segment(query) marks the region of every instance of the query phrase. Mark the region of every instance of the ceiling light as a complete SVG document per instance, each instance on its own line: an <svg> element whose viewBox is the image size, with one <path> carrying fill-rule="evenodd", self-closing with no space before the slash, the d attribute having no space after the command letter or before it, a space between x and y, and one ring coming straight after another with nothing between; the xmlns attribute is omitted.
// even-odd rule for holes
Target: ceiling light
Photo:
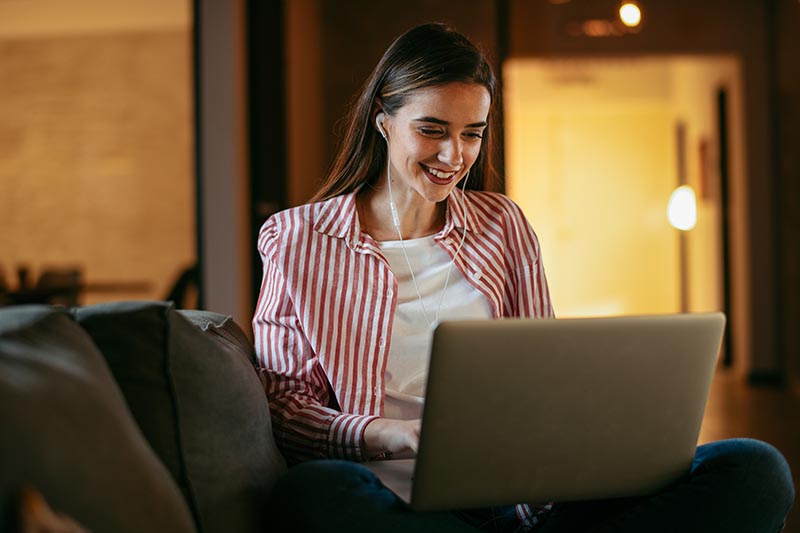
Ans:
<svg viewBox="0 0 800 533"><path fill-rule="evenodd" d="M619 16L621 21L628 27L636 27L641 23L642 15L640 8L636 3L630 2L626 2L621 5L619 9Z"/></svg>

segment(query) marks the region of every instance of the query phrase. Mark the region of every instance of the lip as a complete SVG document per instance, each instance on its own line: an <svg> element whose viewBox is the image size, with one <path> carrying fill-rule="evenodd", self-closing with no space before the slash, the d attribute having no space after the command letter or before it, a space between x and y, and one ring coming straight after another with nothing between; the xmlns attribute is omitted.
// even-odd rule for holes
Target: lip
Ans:
<svg viewBox="0 0 800 533"><path fill-rule="evenodd" d="M420 163L420 167L428 180L438 185L447 185L452 183L456 179L458 175L458 171L454 172L449 178L441 178L432 174L432 173L428 171L426 166Z"/></svg>

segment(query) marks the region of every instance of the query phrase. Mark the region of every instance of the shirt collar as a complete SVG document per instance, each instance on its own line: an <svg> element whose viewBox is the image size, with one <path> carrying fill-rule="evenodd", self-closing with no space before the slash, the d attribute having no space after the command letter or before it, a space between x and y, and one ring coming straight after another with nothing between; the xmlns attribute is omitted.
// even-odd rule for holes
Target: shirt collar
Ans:
<svg viewBox="0 0 800 533"><path fill-rule="evenodd" d="M445 236L454 228L458 228L479 234L484 233L484 224L477 215L476 210L469 198L469 195L458 188L454 188L447 199L447 211L445 225L440 235Z"/></svg>
<svg viewBox="0 0 800 533"><path fill-rule="evenodd" d="M314 228L317 232L337 238L346 238L351 241L356 240L361 231L357 213L355 200L356 191L331 198L316 204L314 211Z"/></svg>

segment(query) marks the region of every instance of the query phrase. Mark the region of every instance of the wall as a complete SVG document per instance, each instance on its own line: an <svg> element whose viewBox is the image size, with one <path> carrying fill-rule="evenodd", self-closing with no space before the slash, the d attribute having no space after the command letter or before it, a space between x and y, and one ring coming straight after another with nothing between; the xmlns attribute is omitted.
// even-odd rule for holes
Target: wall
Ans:
<svg viewBox="0 0 800 533"><path fill-rule="evenodd" d="M683 56L674 60L672 66L673 94L672 104L675 120L685 124L686 182L696 191L698 202L698 222L696 227L687 234L691 276L689 280L691 299L689 307L691 311L722 310L722 253L720 237L722 231L721 188L718 162L720 141L717 129L717 89L726 88L729 94L729 172L734 175L730 180L739 182L743 181L745 166L744 153L742 149L744 133L741 121L741 83L738 63L734 57Z"/></svg>
<svg viewBox="0 0 800 533"><path fill-rule="evenodd" d="M118 33L101 32L96 26L66 31L65 27L24 26L21 14L17 19L5 12L6 33L0 35L0 161L0 260L10 272L25 264L36 274L46 267L74 265L83 268L87 283L142 282L146 287L136 291L87 292L83 303L125 298L163 298L182 268L194 263L194 198L192 156L192 123L190 81L190 43L186 28L159 29L128 28ZM20 27L9 25L12 20L20 20Z"/></svg>
<svg viewBox="0 0 800 533"><path fill-rule="evenodd" d="M44 36L59 37L104 33L113 34L135 31L164 31L187 30L191 18L189 4L186 0L116 0L112 3L105 0L71 0L67 2L60 0L8 0L0 2L0 34L5 38L40 37Z"/></svg>
<svg viewBox="0 0 800 533"><path fill-rule="evenodd" d="M751 313L743 297L735 297L728 302L724 301L725 279L724 274L723 224L727 223L729 235L742 235L749 231L741 214L747 212L746 198L738 187L739 194L729 195L727 221L722 207L723 197L720 169L720 138L718 126L717 94L723 87L727 92L727 149L728 185L746 183L745 128L744 124L741 67L739 61L734 56L683 56L675 60L673 66L674 90L673 111L677 120L685 125L685 138L686 182L697 192L698 206L698 225L686 235L689 276L690 311L726 310L728 321L725 355L730 355L737 373L743 376L751 371L751 362L741 347L751 346L750 329L741 325ZM741 246L737 257L730 253L729 261L741 265L747 262ZM746 283L743 268L738 268L739 280L728 279L728 284L741 286ZM736 269L728 269L729 275Z"/></svg>
<svg viewBox="0 0 800 533"><path fill-rule="evenodd" d="M787 365L795 386L800 391L800 286L800 184L800 82L800 62L797 55L800 50L800 2L793 0L781 0L773 2L774 8L773 14L774 26L770 33L775 56L773 61L774 77L772 117L775 121L776 134L775 155L777 162L776 172L778 181L775 193L776 199L776 250L778 254L779 272L778 288L779 308L778 326L779 352L782 363Z"/></svg>
<svg viewBox="0 0 800 533"><path fill-rule="evenodd" d="M327 138L320 120L324 116L323 97L323 72L321 40L321 6L319 0L293 0L285 3L286 77L288 195L289 206L304 204L313 196L327 166L325 142Z"/></svg>

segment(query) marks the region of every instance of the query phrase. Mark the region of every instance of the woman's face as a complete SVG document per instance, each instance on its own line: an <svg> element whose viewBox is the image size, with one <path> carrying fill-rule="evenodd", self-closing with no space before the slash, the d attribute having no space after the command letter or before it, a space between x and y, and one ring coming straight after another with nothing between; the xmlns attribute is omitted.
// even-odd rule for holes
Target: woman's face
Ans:
<svg viewBox="0 0 800 533"><path fill-rule="evenodd" d="M466 174L479 155L484 131L486 127L491 100L488 90L481 84L455 82L416 90L408 99L407 103L391 116L384 116L383 123L390 149L391 171L393 193L398 199L403 198L407 201L442 202Z"/></svg>

